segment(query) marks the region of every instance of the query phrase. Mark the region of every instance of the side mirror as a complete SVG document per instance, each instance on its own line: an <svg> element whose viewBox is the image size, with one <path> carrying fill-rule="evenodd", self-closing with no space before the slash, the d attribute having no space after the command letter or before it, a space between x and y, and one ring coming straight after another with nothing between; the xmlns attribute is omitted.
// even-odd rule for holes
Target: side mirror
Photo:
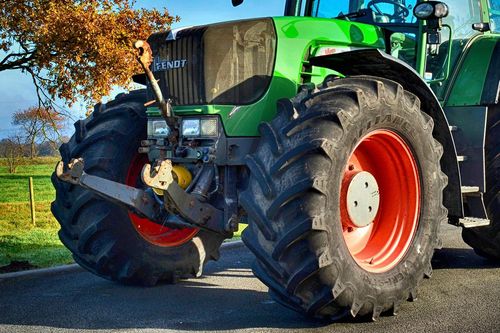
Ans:
<svg viewBox="0 0 500 333"><path fill-rule="evenodd" d="M242 4L244 0L232 0L232 3L233 7L236 7Z"/></svg>

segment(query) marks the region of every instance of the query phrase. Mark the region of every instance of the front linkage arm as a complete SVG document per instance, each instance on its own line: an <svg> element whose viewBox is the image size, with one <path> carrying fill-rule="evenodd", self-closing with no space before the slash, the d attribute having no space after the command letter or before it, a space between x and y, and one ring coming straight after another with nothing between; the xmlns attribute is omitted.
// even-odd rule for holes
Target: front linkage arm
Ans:
<svg viewBox="0 0 500 333"><path fill-rule="evenodd" d="M184 191L174 180L172 174L172 163L168 160L161 161L152 169L148 163L143 167L142 178L145 184L164 191L164 204L159 203L152 192L139 189L85 173L83 159L79 158L71 161L65 170L64 162L60 161L56 168L56 174L59 179L72 184L82 186L105 199L127 208L155 223L173 228L186 227L198 227L219 233L230 237L231 233L225 229L224 213L211 205L200 201L197 197ZM171 214L179 214L186 222L177 218Z"/></svg>

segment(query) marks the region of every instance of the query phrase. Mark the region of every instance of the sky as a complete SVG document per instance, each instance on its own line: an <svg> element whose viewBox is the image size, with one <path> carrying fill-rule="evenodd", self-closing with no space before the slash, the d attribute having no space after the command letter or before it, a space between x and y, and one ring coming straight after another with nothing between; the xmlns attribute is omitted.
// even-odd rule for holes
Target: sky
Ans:
<svg viewBox="0 0 500 333"><path fill-rule="evenodd" d="M285 0L246 0L239 7L233 8L230 0L151 0L143 1L137 0L136 8L158 9L167 8L172 15L177 15L181 17L181 21L173 25L172 29L188 26L218 22L244 18L283 15ZM30 77L17 70L0 71L0 139L12 134L17 130L10 123L13 112L25 109L31 106L37 106L37 97ZM85 106L81 103L77 103L70 109L75 121L85 114ZM67 134L71 135L71 126L68 125Z"/></svg>

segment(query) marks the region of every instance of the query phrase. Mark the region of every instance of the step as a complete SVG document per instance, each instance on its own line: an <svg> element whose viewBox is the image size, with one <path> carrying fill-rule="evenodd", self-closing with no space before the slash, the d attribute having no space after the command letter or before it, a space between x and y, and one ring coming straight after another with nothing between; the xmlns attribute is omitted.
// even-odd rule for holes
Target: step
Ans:
<svg viewBox="0 0 500 333"><path fill-rule="evenodd" d="M479 187L477 186L461 186L461 192L464 193L476 193L480 191Z"/></svg>
<svg viewBox="0 0 500 333"><path fill-rule="evenodd" d="M490 224L490 220L489 219L470 217L465 217L460 219L459 220L459 225L463 227L464 228L470 228L486 226Z"/></svg>

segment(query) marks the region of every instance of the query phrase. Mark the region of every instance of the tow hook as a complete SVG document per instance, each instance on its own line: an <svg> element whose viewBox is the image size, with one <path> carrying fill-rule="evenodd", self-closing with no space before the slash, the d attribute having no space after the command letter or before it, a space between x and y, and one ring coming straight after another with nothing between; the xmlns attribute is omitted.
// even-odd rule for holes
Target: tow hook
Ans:
<svg viewBox="0 0 500 333"><path fill-rule="evenodd" d="M142 171L142 179L145 184L153 188L159 189L164 191L164 204L166 209L173 213L177 213L190 222L198 226L206 227L211 230L216 229L225 233L224 226L224 212L207 203L202 202L195 196L184 191L174 180L172 174L172 164L170 160L159 161L152 169L151 164L146 164Z"/></svg>

